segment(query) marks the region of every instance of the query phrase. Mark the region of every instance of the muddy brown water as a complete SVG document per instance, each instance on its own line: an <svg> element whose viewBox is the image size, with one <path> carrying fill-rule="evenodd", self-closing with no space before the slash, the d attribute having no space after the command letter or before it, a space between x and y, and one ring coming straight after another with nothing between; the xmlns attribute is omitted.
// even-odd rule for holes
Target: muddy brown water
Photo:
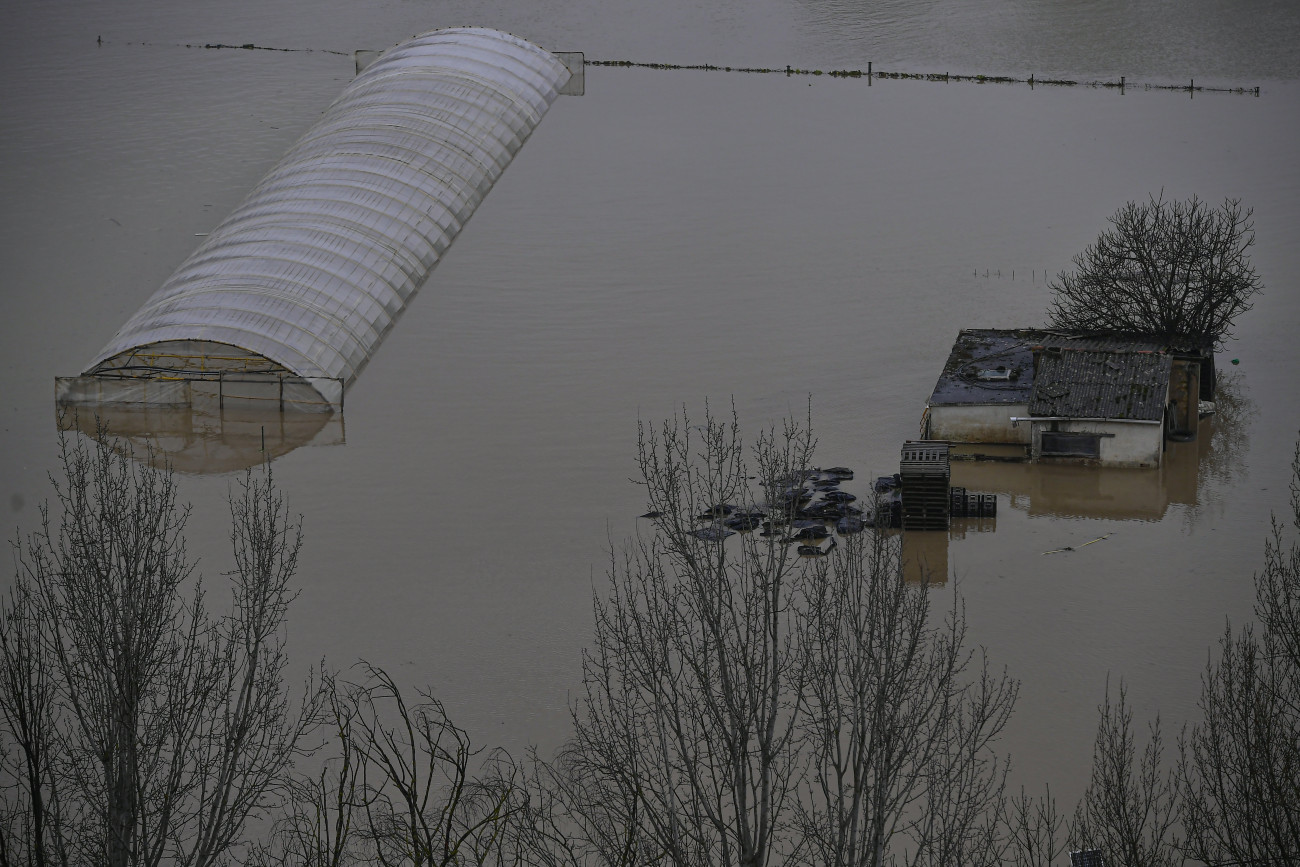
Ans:
<svg viewBox="0 0 1300 867"><path fill-rule="evenodd" d="M1297 396L1300 238L1300 89L1289 4L1264 4L1275 25L1220 20L1210 3L1191 10L1219 28L1217 40L1179 20L1165 34L1184 49L1144 53L1107 3L1067 20L1047 20L1028 3L946 17L941 4L880 4L867 13L833 1L766 2L741 11L722 4L584 14L581 3L525 14L506 4L339 3L180 9L154 4L6 8L0 125L4 369L0 461L9 527L32 529L54 457L53 376L75 373L332 100L352 76L352 60L339 54L187 50L187 41L338 49L380 47L432 26L472 23L503 27L547 46L609 59L839 67L891 62L915 69L1179 81L1188 72L1225 85L1262 85L1261 97L1087 88L1037 88L588 68L586 96L559 100L348 395L346 415L317 442L278 457L274 473L306 520L307 543L289 637L299 665L367 659L433 688L481 743L550 748L562 738L609 546L634 534L643 504L631 483L637 421L734 404L749 431L812 407L822 463L854 466L861 481L893 470L959 328L1039 325L1047 303L1044 274L1062 270L1126 200L1164 191L1166 197L1241 198L1256 211L1255 262L1268 287L1219 361L1237 376L1233 419L1175 451L1161 472L959 464L954 483L1000 495L996 528L966 523L942 539L920 539L965 597L972 638L1025 684L1007 740L1021 783L1050 783L1067 809L1085 783L1096 712L1107 678L1126 680L1139 718L1159 712L1173 728L1194 716L1200 671L1225 622L1248 619L1268 514L1286 509L1289 462L1300 424ZM210 581L229 565L223 500L230 475L185 476L181 493L195 504L190 543ZM231 418L234 451L254 443L253 422ZM1165 4L1151 2L1141 27L1152 28Z"/></svg>

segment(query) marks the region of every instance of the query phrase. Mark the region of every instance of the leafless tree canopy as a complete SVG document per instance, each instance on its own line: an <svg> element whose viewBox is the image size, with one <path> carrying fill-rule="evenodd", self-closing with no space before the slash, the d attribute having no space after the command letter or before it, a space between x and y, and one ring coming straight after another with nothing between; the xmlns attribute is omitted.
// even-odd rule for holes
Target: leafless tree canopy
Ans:
<svg viewBox="0 0 1300 867"><path fill-rule="evenodd" d="M725 506L763 511L778 529L797 508L782 495L809 468L815 444L807 426L789 421L783 431L768 430L747 450L734 415L728 422L709 416L697 427L686 416L640 432L639 469L656 527L611 562L609 589L595 598L595 639L584 660L584 688L573 711L575 734L554 763L535 759L526 774L529 795L518 839L522 862L577 865L843 865L992 863L1001 847L999 827L1006 764L992 748L1015 702L1016 684L965 647L964 618L956 601L945 617L933 618L928 586L906 584L899 566L898 539L875 531L842 538L826 557L799 558L777 532L722 538L699 529Z"/></svg>
<svg viewBox="0 0 1300 867"><path fill-rule="evenodd" d="M1249 309L1263 286L1247 254L1255 239L1251 209L1243 209L1239 200L1229 199L1216 208L1195 197L1183 202L1153 197L1145 203L1129 202L1110 218L1111 227L1074 259L1075 271L1061 273L1050 286L1055 294L1048 311L1051 326L1076 331L1118 331L1194 337L1220 343L1231 336L1231 327L1238 316Z"/></svg>
<svg viewBox="0 0 1300 867"><path fill-rule="evenodd" d="M1139 754L1125 687L1121 681L1117 702L1112 703L1109 685L1101 707L1091 781L1076 809L1070 832L1072 849L1100 849L1108 863L1172 867L1183 863L1179 839L1175 836L1179 794L1176 777L1163 763L1163 741L1158 717L1151 723L1145 745Z"/></svg>
<svg viewBox="0 0 1300 867"><path fill-rule="evenodd" d="M1200 706L1205 719L1181 742L1179 774L1185 791L1183 816L1189 856L1206 863L1295 864L1300 854L1300 542L1293 537L1300 528L1300 444L1294 456L1291 495L1293 516L1291 532L1275 518L1266 548L1264 569L1256 577L1256 613L1258 628L1226 629L1218 661L1211 661L1204 675Z"/></svg>
<svg viewBox="0 0 1300 867"><path fill-rule="evenodd" d="M230 497L235 570L230 575L230 613L211 615L185 552L184 529L190 511L178 505L174 476L114 452L102 431L98 444L61 439L62 479L55 479L55 508L42 506L40 529L15 544L17 574L10 598L0 610L0 742L17 745L0 766L6 809L1 855L13 864L203 865L221 862L239 842L248 817L268 805L314 712L310 693L297 708L290 702L284 680L283 628L301 537L269 475L247 475Z"/></svg>
<svg viewBox="0 0 1300 867"><path fill-rule="evenodd" d="M317 775L297 777L269 844L258 851L253 863L321 867L355 864L437 867L502 863L506 830L520 790L515 765L500 751L485 754L473 746L467 733L452 722L441 703L424 689L410 702L394 678L381 668L360 662L357 682L326 677L327 721L333 736Z"/></svg>

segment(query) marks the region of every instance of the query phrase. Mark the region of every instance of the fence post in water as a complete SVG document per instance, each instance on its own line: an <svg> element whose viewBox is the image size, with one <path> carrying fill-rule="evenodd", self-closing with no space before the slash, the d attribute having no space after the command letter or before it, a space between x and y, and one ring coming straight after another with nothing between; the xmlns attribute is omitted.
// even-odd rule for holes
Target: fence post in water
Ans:
<svg viewBox="0 0 1300 867"><path fill-rule="evenodd" d="M1031 74L1028 83L1032 90L1034 86L1034 76L1035 75Z"/></svg>
<svg viewBox="0 0 1300 867"><path fill-rule="evenodd" d="M870 60L868 63L867 77L868 79L868 85L870 86L873 75L872 68L873 64Z"/></svg>
<svg viewBox="0 0 1300 867"><path fill-rule="evenodd" d="M1120 90L1122 96L1125 91L1125 85L1126 77L1121 75Z"/></svg>

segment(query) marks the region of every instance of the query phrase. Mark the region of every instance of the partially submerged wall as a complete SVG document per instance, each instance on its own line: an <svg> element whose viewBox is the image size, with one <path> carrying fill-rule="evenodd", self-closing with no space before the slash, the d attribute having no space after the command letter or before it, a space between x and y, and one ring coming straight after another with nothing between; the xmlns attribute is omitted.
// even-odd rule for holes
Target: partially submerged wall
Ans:
<svg viewBox="0 0 1300 867"><path fill-rule="evenodd" d="M967 443L1029 444L1030 436L1028 425L1013 426L1010 419L1027 415L1028 405L1022 404L979 405L975 404L931 406L928 411L928 422L927 439Z"/></svg>
<svg viewBox="0 0 1300 867"><path fill-rule="evenodd" d="M1094 462L1103 466L1142 468L1155 468L1160 466L1163 452L1164 426L1162 422L1075 419L1067 420L1021 421L1022 426L1032 427L1032 459L1056 462ZM1077 440L1084 441L1091 439L1095 441L1096 455L1054 453L1050 447L1044 448L1044 436L1054 434L1077 435Z"/></svg>

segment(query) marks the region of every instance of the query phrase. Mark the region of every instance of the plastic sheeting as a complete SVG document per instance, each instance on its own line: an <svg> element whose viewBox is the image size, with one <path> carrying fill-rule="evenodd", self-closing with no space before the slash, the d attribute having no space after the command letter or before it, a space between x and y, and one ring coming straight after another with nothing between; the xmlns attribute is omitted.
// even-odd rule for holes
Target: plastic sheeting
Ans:
<svg viewBox="0 0 1300 867"><path fill-rule="evenodd" d="M352 382L571 76L557 57L508 33L478 28L456 28L425 33L388 51L363 70L324 115L128 322L86 368L87 375L205 377L224 369L248 371L248 352L307 382ZM158 345L190 347L186 353L149 351Z"/></svg>

